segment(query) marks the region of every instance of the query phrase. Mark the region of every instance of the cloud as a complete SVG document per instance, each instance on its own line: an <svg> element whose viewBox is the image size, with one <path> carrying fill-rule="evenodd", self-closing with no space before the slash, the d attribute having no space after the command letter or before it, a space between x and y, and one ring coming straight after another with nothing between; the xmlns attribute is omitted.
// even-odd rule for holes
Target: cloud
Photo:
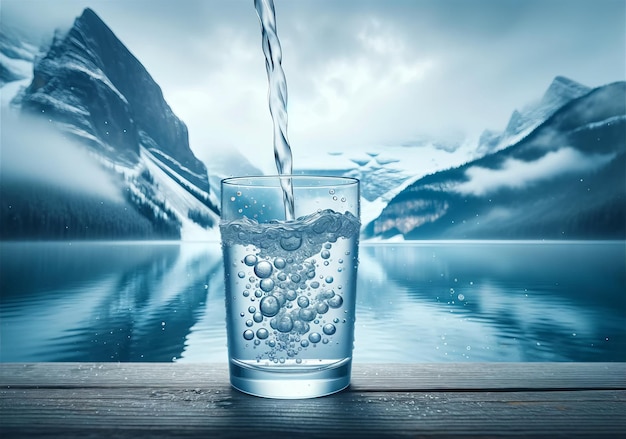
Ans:
<svg viewBox="0 0 626 439"><path fill-rule="evenodd" d="M399 145L425 134L438 135L456 130L478 134L487 128L503 129L512 111L540 97L555 76L564 75L591 87L624 79L626 32L623 19L626 5L622 0L604 0L601 8L590 0L535 0L517 1L483 0L410 1L348 0L275 0L278 30L283 48L283 61L289 89L289 135L297 161L303 150L352 151L383 145ZM191 147L200 158L209 157L212 149L235 148L273 164L272 131L267 104L267 86L259 26L252 0L136 0L123 2L107 0L2 0L2 25L9 23L49 35L58 24L68 28L86 5L93 8L157 81L172 109L189 127Z"/></svg>
<svg viewBox="0 0 626 439"><path fill-rule="evenodd" d="M73 142L45 121L21 115L17 117L7 109L2 110L2 126L0 150L0 174L3 182L37 182L81 193L85 193L115 201L122 200L119 188L114 184L110 175L85 151L84 147Z"/></svg>
<svg viewBox="0 0 626 439"><path fill-rule="evenodd" d="M579 171L591 171L607 163L613 158L614 154L595 155L587 156L575 149L566 147L555 151L549 152L537 160L531 161L526 161L510 158L506 160L500 168L492 169L475 166L468 168L464 174L469 180L454 187L454 191L464 195L483 196L504 189L522 189L540 181L552 179L564 174Z"/></svg>

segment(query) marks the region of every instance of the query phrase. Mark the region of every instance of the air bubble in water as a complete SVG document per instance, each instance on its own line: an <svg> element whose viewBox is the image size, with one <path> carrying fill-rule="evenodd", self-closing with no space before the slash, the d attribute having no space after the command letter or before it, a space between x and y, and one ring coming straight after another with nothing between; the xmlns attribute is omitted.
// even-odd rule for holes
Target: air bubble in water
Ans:
<svg viewBox="0 0 626 439"><path fill-rule="evenodd" d="M261 323L262 322L264 317L262 313L258 311L256 312L255 312L253 316L253 320L257 323Z"/></svg>
<svg viewBox="0 0 626 439"><path fill-rule="evenodd" d="M278 257L274 260L274 266L278 269L282 269L286 266L286 262L285 259Z"/></svg>
<svg viewBox="0 0 626 439"><path fill-rule="evenodd" d="M244 259L244 263L248 266L253 266L255 265L257 261L257 257L255 255L249 254Z"/></svg>
<svg viewBox="0 0 626 439"><path fill-rule="evenodd" d="M302 239L298 236L292 236L290 237L282 237L280 240L280 244L283 249L289 251L294 251L301 247Z"/></svg>
<svg viewBox="0 0 626 439"><path fill-rule="evenodd" d="M245 277L245 273L243 271L239 271L241 272L238 272L238 277L243 279Z"/></svg>
<svg viewBox="0 0 626 439"><path fill-rule="evenodd" d="M309 322L315 319L316 313L316 312L309 308L301 308L298 314L299 318L303 320L304 321Z"/></svg>
<svg viewBox="0 0 626 439"><path fill-rule="evenodd" d="M252 340L254 337L254 333L253 331L248 329L249 330L245 330L243 334L243 338L247 340Z"/></svg>
<svg viewBox="0 0 626 439"><path fill-rule="evenodd" d="M329 305L324 302L318 302L316 306L316 309L319 314L325 314L329 309Z"/></svg>
<svg viewBox="0 0 626 439"><path fill-rule="evenodd" d="M323 332L327 335L333 335L336 331L336 327L331 323L329 323L323 326Z"/></svg>
<svg viewBox="0 0 626 439"><path fill-rule="evenodd" d="M341 296L339 295L335 295L329 299L328 300L327 302L330 307L333 308L338 308L342 306L343 302L343 300Z"/></svg>
<svg viewBox="0 0 626 439"><path fill-rule="evenodd" d="M260 261L255 265L254 270L255 274L260 278L265 279L263 278L268 278L272 273L273 272L273 268L271 263L267 261Z"/></svg>
<svg viewBox="0 0 626 439"><path fill-rule="evenodd" d="M288 316L284 316L278 320L276 329L281 332L286 333L290 332L293 328L293 320Z"/></svg>
<svg viewBox="0 0 626 439"><path fill-rule="evenodd" d="M261 339L262 340L268 338L269 334L268 330L264 328L259 328L261 329L258 329L256 334L257 338Z"/></svg>
<svg viewBox="0 0 626 439"><path fill-rule="evenodd" d="M278 300L273 295L268 295L263 298L260 303L260 310L263 315L268 317L272 317L279 313L280 308L280 304Z"/></svg>
<svg viewBox="0 0 626 439"><path fill-rule="evenodd" d="M330 251L329 251L325 249L324 251L323 249L320 255L323 259L327 259L331 256Z"/></svg>
<svg viewBox="0 0 626 439"><path fill-rule="evenodd" d="M297 298L297 303L301 308L305 308L309 306L309 299L305 296L301 296Z"/></svg>
<svg viewBox="0 0 626 439"><path fill-rule="evenodd" d="M309 341L312 343L319 343L321 340L321 336L319 333L315 332L314 332L310 334L309 335Z"/></svg>
<svg viewBox="0 0 626 439"><path fill-rule="evenodd" d="M273 280L268 278L264 279L262 279L260 283L260 287L263 291L268 292L269 292L274 288L275 284Z"/></svg>
<svg viewBox="0 0 626 439"><path fill-rule="evenodd" d="M300 320L296 320L294 323L293 329L299 334L303 334L307 333L310 329L310 325L306 322Z"/></svg>

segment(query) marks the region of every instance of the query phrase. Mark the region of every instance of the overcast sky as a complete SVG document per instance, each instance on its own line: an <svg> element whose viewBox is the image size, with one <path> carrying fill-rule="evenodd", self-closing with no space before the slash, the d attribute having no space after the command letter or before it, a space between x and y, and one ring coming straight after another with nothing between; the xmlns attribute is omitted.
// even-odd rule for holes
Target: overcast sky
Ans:
<svg viewBox="0 0 626 439"><path fill-rule="evenodd" d="M485 128L503 129L512 111L540 97L555 76L563 75L591 87L626 79L626 0L275 0L279 36L283 47L283 62L289 90L289 135L296 167L309 150L344 151L408 143L424 134L445 135L452 133L480 134ZM159 85L172 109L189 127L191 148L202 160L208 160L212 151L233 147L254 155L251 160L265 169L273 164L271 120L267 106L267 81L261 45L260 26L251 0L0 0L1 23L26 30L38 38L49 38L55 28L68 28L87 5L94 10L147 69Z"/></svg>

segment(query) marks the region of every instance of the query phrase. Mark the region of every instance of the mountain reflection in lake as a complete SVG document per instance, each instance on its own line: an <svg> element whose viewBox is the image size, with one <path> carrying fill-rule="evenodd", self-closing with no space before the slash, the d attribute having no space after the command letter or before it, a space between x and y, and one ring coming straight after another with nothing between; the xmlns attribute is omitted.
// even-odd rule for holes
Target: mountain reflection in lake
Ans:
<svg viewBox="0 0 626 439"><path fill-rule="evenodd" d="M361 245L354 361L361 362L534 361L626 361L626 250L624 242L499 243L462 241ZM227 361L226 344L223 270L219 243L5 243L0 244L0 361Z"/></svg>

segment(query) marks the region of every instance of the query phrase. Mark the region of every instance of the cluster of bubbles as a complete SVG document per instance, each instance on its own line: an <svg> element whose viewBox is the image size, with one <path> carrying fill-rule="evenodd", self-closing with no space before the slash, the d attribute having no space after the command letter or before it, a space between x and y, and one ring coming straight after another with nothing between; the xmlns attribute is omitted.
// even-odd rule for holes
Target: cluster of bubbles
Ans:
<svg viewBox="0 0 626 439"><path fill-rule="evenodd" d="M330 211L321 211L292 223L262 224L263 232L259 232L259 224L249 226L241 222L229 224L230 230L226 231L222 228L222 240L231 239L250 250L240 262L242 270L236 274L246 286L241 293L248 308L239 312L246 326L242 334L243 339L256 347L263 343L268 347L265 351L269 359L275 362L284 361L283 353L288 357L295 357L301 351L319 343L327 344L338 331L338 324L346 322L337 311L343 306L342 287L329 272L318 275L318 266L328 267L332 259L332 268L341 276L344 261L340 257L331 259L331 252L335 252L333 245L339 237L358 238L359 220L348 214L343 215ZM348 251L346 256L351 262L353 256Z"/></svg>
<svg viewBox="0 0 626 439"><path fill-rule="evenodd" d="M250 253L244 257L242 263L253 270L241 295L249 300L247 311L239 315L246 319L245 324L249 329L244 329L242 337L258 346L264 341L269 348L269 358L278 361L277 352L284 352L289 357L293 357L301 350L321 342L328 343L330 337L336 333L338 323L346 321L336 317L329 321L324 320L328 312L336 309L340 309L344 302L342 295L334 290L341 291L341 285L334 285L335 280L331 275L323 276L318 280L316 269L317 261L314 259L298 262L292 257L276 257L269 260ZM332 244L326 243L320 253L323 263L327 263L331 253ZM237 275L244 280L247 274L241 270ZM344 261L340 258L337 262L341 265Z"/></svg>

